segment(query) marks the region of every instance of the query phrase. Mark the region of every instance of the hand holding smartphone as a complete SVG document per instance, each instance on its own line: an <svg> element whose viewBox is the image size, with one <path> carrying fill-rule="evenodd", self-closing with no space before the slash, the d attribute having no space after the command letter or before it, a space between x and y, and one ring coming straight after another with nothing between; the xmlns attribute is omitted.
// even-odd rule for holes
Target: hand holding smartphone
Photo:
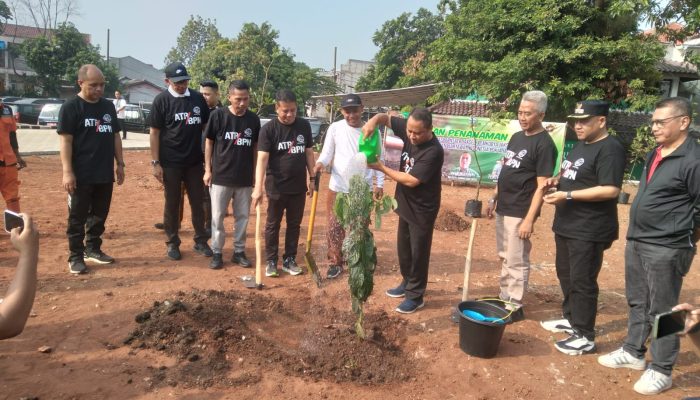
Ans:
<svg viewBox="0 0 700 400"><path fill-rule="evenodd" d="M10 210L5 210L4 213L5 231L9 233L15 228L20 228L20 233L24 227L24 221L22 217L19 213L14 212Z"/></svg>

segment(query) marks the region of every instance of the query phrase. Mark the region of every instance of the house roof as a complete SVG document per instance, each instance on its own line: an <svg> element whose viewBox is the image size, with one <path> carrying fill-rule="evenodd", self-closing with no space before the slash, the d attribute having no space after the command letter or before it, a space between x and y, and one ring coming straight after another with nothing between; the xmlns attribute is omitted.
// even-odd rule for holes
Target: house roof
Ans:
<svg viewBox="0 0 700 400"><path fill-rule="evenodd" d="M483 117L489 117L494 107L503 108L506 103L491 103L483 101L469 100L447 100L429 107L430 111L435 114Z"/></svg>
<svg viewBox="0 0 700 400"><path fill-rule="evenodd" d="M46 29L38 28L33 26L29 26L14 24L5 24L1 36L20 38L25 39L29 39L38 37L45 36L47 31ZM91 35L82 33L81 32L87 44L91 42Z"/></svg>
<svg viewBox="0 0 700 400"><path fill-rule="evenodd" d="M157 89L161 91L165 89L162 87L154 83L147 80L141 80L131 79L125 78L127 79L120 79L121 83L125 89L126 88L133 86L142 85L150 86Z"/></svg>
<svg viewBox="0 0 700 400"><path fill-rule="evenodd" d="M690 62L684 62L676 61L668 59L664 59L657 63L657 67L660 71L664 73L677 74L698 79L700 79L700 74L698 74L698 67Z"/></svg>
<svg viewBox="0 0 700 400"><path fill-rule="evenodd" d="M437 84L426 84L404 88L364 92L353 93L360 97L365 107L386 106L398 106L416 104L424 101L435 93ZM336 93L338 94L315 96L311 97L311 100L322 101L333 101L341 98L347 93Z"/></svg>

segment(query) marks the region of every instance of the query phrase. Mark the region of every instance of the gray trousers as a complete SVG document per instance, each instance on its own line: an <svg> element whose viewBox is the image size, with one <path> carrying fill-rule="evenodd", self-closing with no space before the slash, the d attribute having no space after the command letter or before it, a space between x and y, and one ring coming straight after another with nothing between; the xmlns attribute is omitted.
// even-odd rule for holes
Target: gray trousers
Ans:
<svg viewBox="0 0 700 400"><path fill-rule="evenodd" d="M209 190L211 199L212 211L211 229L212 233L211 247L213 252L221 254L225 241L224 219L229 203L233 202L234 230L234 252L244 252L245 248L246 232L250 209L251 201L252 187L235 187L218 185L212 184Z"/></svg>
<svg viewBox="0 0 700 400"><path fill-rule="evenodd" d="M532 247L531 243L529 239L520 239L518 235L519 227L523 219L496 214L496 236L497 252L502 261L502 267L500 277L500 299L521 305L528 286L530 267L529 255Z"/></svg>
<svg viewBox="0 0 700 400"><path fill-rule="evenodd" d="M645 343L651 332L655 316L660 313L670 311L678 302L683 280L689 269L695 252L695 248L676 249L628 240L625 250L625 267L626 293L629 309L627 337L623 346L626 351L638 358L643 358L647 350ZM678 335L670 335L657 339L652 339L650 348L652 358L651 369L670 376L680 348L680 341Z"/></svg>

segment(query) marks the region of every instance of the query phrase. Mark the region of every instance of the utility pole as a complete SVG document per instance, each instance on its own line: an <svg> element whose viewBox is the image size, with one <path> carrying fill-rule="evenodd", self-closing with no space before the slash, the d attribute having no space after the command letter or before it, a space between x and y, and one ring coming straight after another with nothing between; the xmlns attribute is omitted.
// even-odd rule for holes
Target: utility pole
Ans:
<svg viewBox="0 0 700 400"><path fill-rule="evenodd" d="M110 58L110 30L108 27L107 32L107 47L106 54L107 62L109 62Z"/></svg>

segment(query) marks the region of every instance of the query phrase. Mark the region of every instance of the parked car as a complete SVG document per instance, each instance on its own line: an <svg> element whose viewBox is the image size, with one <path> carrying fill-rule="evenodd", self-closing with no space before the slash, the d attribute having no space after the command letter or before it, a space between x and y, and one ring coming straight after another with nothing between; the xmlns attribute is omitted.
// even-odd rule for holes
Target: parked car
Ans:
<svg viewBox="0 0 700 400"><path fill-rule="evenodd" d="M19 114L18 108L16 105L12 104L5 104L12 109L13 115L16 122L19 122L20 115Z"/></svg>
<svg viewBox="0 0 700 400"><path fill-rule="evenodd" d="M21 97L2 97L2 102L5 103L9 103L22 99Z"/></svg>
<svg viewBox="0 0 700 400"><path fill-rule="evenodd" d="M36 124L44 104L61 104L65 101L62 99L36 98L24 98L13 102L8 102L7 105L16 105L19 116L19 123Z"/></svg>
<svg viewBox="0 0 700 400"><path fill-rule="evenodd" d="M123 121L127 131L136 132L149 133L150 124L149 117L150 110L143 108L138 105L131 104L127 104L125 111L125 117L124 121Z"/></svg>
<svg viewBox="0 0 700 400"><path fill-rule="evenodd" d="M329 126L329 124L322 121L316 118L304 117L310 123L312 131L312 135L314 143L317 144L321 143L322 144L325 137L325 134Z"/></svg>
<svg viewBox="0 0 700 400"><path fill-rule="evenodd" d="M37 124L42 126L57 127L59 112L62 104L58 103L48 103L44 104L38 117Z"/></svg>

